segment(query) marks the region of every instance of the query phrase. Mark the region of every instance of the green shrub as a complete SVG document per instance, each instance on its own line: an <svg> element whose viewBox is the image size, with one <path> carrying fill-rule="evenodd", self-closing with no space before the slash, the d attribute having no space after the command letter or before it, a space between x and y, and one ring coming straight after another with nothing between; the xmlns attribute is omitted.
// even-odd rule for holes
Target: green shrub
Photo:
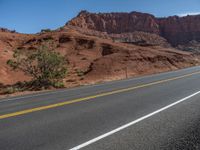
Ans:
<svg viewBox="0 0 200 150"><path fill-rule="evenodd" d="M51 32L51 29L43 29L42 28L41 33L46 33Z"/></svg>
<svg viewBox="0 0 200 150"><path fill-rule="evenodd" d="M13 93L21 91L20 89L12 86L10 87L8 87L4 89L2 93L5 94L13 94Z"/></svg>
<svg viewBox="0 0 200 150"><path fill-rule="evenodd" d="M79 77L81 77L85 75L85 72L81 70L77 69L76 72Z"/></svg>
<svg viewBox="0 0 200 150"><path fill-rule="evenodd" d="M28 50L15 50L14 54L13 55L13 59L8 60L7 63L12 69L17 70L23 71L26 74L32 77L33 80L31 84L35 85L35 86L43 88L44 87L46 88L53 85L51 84L54 83L61 82L63 78L65 78L67 71L66 64L68 63L67 60L53 49L46 45L43 45L37 49L32 51Z"/></svg>
<svg viewBox="0 0 200 150"><path fill-rule="evenodd" d="M56 88L64 88L65 87L63 82L55 82L57 83L53 83L53 86Z"/></svg>

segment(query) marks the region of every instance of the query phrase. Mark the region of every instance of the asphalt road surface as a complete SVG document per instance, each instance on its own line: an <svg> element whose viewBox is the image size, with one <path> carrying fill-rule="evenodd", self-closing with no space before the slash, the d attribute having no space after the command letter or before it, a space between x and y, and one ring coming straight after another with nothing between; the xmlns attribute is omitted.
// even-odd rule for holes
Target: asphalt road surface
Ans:
<svg viewBox="0 0 200 150"><path fill-rule="evenodd" d="M70 149L74 150L78 149L95 150L163 150L184 150L182 149L191 150L200 149L200 67L193 67L181 70L142 77L105 83L96 85L84 86L76 88L60 90L52 92L48 92L4 99L0 99L0 150L66 150Z"/></svg>

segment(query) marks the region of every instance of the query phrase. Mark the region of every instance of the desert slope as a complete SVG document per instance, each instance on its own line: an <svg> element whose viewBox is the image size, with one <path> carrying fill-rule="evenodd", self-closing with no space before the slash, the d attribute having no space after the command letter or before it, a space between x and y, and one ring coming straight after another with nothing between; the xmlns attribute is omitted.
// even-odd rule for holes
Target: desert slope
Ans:
<svg viewBox="0 0 200 150"><path fill-rule="evenodd" d="M42 33L33 35L28 35L16 33L7 32L0 32L0 45L1 49L0 53L0 59L1 63L0 70L0 83L5 84L13 84L19 81L29 80L30 78L21 72L14 72L6 65L6 61L12 57L13 50L18 48L22 50L26 48L26 49L33 50L44 42L49 40L53 41L54 45L57 46L55 50L59 52L63 55L69 60L68 71L68 75L64 81L67 87L80 85L81 84L85 84L94 83L107 80L112 80L125 78L125 70L127 69L129 78L130 77L167 71L193 66L198 64L199 62L196 56L189 52L185 52L181 51L171 48L166 48L159 46L138 46L133 44L129 44L118 42L108 39L83 34L76 30L71 28L65 27L65 30L58 30L46 33Z"/></svg>

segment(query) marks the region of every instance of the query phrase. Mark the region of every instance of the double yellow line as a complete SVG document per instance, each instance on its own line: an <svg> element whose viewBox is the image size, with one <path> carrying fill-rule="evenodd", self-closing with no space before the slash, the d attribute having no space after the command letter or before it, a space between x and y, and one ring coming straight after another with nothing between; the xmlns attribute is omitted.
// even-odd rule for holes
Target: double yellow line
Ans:
<svg viewBox="0 0 200 150"><path fill-rule="evenodd" d="M196 74L200 74L200 71L196 72L195 72L188 74L172 78L170 78L149 83L136 86L131 87L118 90L116 90L99 94L82 98L80 98L63 102L52 104L44 106L28 109L11 113L6 114L2 115L0 115L0 119L4 119L8 118L22 115L34 112L50 109L58 107L75 103L89 100L94 99L100 97L116 94L129 91L146 87L159 84L168 82L191 76Z"/></svg>

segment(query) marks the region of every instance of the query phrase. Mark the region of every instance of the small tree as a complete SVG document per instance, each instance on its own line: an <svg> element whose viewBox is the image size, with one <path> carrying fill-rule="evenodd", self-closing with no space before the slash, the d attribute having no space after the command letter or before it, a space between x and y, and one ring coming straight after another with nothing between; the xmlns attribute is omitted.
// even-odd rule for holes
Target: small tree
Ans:
<svg viewBox="0 0 200 150"><path fill-rule="evenodd" d="M48 87L48 86L57 84L57 83L62 81L62 80L66 75L67 71L66 67L67 61L65 58L46 45L43 45L36 50L15 50L13 55L13 59L8 60L7 63L12 69L17 70L15 69L22 71L26 74L32 77L34 82L36 86L41 87Z"/></svg>
<svg viewBox="0 0 200 150"><path fill-rule="evenodd" d="M44 33L51 32L51 29L43 29L42 28L41 33Z"/></svg>

